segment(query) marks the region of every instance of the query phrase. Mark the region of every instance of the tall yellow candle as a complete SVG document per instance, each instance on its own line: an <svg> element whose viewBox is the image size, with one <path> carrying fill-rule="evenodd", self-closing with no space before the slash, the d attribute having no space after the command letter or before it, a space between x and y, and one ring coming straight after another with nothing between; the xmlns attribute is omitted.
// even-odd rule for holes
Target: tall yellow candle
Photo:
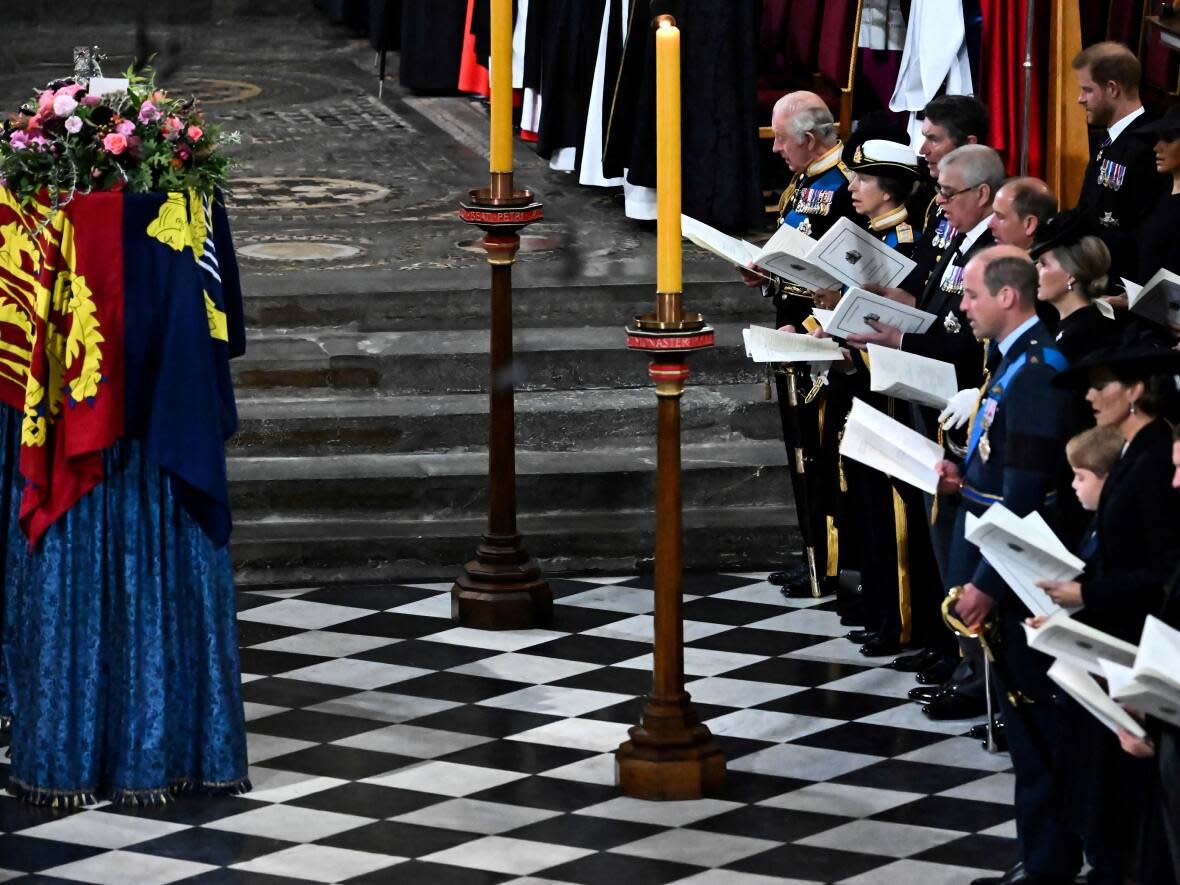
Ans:
<svg viewBox="0 0 1180 885"><path fill-rule="evenodd" d="M656 32L657 150L657 291L664 293L682 292L681 193L681 110L680 31L668 18L661 20Z"/></svg>
<svg viewBox="0 0 1180 885"><path fill-rule="evenodd" d="M491 0L491 40L490 63L491 114L490 153L490 172L495 173L507 173L513 170L513 135L512 44L513 21L512 14L512 0Z"/></svg>

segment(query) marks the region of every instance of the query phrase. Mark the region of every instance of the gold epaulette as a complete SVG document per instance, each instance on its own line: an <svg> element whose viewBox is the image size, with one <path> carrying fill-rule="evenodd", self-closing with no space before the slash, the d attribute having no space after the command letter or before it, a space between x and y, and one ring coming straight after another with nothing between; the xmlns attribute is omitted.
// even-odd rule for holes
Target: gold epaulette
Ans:
<svg viewBox="0 0 1180 885"><path fill-rule="evenodd" d="M914 238L913 227L903 222L895 227L897 238L899 244L910 244L914 242Z"/></svg>
<svg viewBox="0 0 1180 885"><path fill-rule="evenodd" d="M853 174L849 168L841 160L837 162L836 166L842 173L846 179L846 180L850 181Z"/></svg>
<svg viewBox="0 0 1180 885"><path fill-rule="evenodd" d="M938 207L937 200L937 196L931 198L931 199L927 206L924 216L924 227L929 227L930 220L932 213L936 211Z"/></svg>

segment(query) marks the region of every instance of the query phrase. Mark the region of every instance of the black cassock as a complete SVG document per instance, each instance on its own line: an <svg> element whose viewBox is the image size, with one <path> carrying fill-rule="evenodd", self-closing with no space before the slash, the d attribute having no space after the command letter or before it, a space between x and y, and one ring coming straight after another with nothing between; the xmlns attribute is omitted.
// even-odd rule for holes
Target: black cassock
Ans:
<svg viewBox="0 0 1180 885"><path fill-rule="evenodd" d="M549 160L557 149L576 146L580 150L585 136L587 112L589 105L597 57L599 39L607 0L545 0L545 34L541 80L542 105L536 153ZM534 13L530 3L530 22Z"/></svg>
<svg viewBox="0 0 1180 885"><path fill-rule="evenodd" d="M453 92L457 90L466 16L467 0L404 0L402 11L402 28L399 78L402 84L412 90L426 92Z"/></svg>
<svg viewBox="0 0 1180 885"><path fill-rule="evenodd" d="M630 184L655 187L656 178L654 34L651 25L652 13L667 12L675 16L681 30L682 140L683 212L719 228L743 230L758 220L762 212L759 184L757 69L762 0L679 0L651 5L644 0L633 0L627 39L605 140L604 171L610 177L620 176L626 168Z"/></svg>

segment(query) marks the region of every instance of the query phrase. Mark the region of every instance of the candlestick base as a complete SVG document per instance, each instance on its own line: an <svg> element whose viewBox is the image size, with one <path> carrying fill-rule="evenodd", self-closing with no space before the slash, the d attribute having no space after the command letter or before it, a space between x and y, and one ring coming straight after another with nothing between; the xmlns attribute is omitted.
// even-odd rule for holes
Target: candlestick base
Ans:
<svg viewBox="0 0 1180 885"><path fill-rule="evenodd" d="M452 618L462 626L494 630L529 629L550 622L552 614L552 593L538 566L524 548L520 535L499 535L485 534L477 548L476 558L466 563L452 590Z"/></svg>
<svg viewBox="0 0 1180 885"><path fill-rule="evenodd" d="M618 782L623 793L630 797L651 800L689 800L717 794L723 787L726 770L725 757L707 727L701 723L691 705L688 694L683 692L678 696L668 699L649 697L641 724L629 729L630 738L616 750Z"/></svg>

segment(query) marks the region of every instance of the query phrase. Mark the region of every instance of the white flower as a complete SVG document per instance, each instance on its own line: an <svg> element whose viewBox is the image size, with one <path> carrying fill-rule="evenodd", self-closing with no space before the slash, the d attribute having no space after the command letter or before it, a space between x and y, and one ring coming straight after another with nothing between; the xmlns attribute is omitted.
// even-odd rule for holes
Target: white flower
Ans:
<svg viewBox="0 0 1180 885"><path fill-rule="evenodd" d="M64 122L64 127L70 134L77 134L82 129L83 123L82 119L76 115L72 115Z"/></svg>
<svg viewBox="0 0 1180 885"><path fill-rule="evenodd" d="M64 94L57 94L53 101L53 108L54 114L60 117L66 117L72 114L77 106L76 100L71 96Z"/></svg>

